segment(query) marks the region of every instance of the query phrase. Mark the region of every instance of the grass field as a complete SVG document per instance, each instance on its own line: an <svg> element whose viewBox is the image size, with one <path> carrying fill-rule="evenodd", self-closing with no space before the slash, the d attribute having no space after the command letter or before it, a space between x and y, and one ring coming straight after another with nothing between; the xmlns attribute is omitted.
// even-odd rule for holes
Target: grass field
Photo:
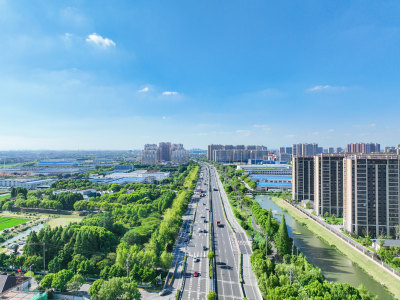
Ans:
<svg viewBox="0 0 400 300"><path fill-rule="evenodd" d="M59 217L49 220L47 224L52 228L59 226L66 226L71 223L76 222L80 222L84 217L76 215L59 215Z"/></svg>
<svg viewBox="0 0 400 300"><path fill-rule="evenodd" d="M280 198L272 197L273 201L282 208L286 209L291 216L298 221L305 224L309 229L328 243L335 246L338 250L354 262L371 276L378 282L384 283L390 292L398 299L400 299L400 280L398 279L392 274L378 265L366 256L362 254L347 243L302 213Z"/></svg>
<svg viewBox="0 0 400 300"><path fill-rule="evenodd" d="M52 228L59 226L66 226L71 223L74 222L80 222L84 217L77 215L72 215L50 214L39 213L31 214L23 213L7 212L1 212L0 215L0 219L3 218L15 218L22 219L20 218L31 219L39 218L42 219L49 226Z"/></svg>
<svg viewBox="0 0 400 300"><path fill-rule="evenodd" d="M11 228L13 227L24 223L30 221L30 219L17 218L5 217L1 217L0 220L0 230L3 230L7 228Z"/></svg>

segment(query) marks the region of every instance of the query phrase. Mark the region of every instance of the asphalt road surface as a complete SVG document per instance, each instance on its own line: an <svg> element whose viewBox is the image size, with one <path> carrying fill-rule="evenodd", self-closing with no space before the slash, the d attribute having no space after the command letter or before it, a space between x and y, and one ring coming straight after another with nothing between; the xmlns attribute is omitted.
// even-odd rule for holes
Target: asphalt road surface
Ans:
<svg viewBox="0 0 400 300"><path fill-rule="evenodd" d="M249 300L257 300L262 299L262 297L257 284L257 279L251 269L250 259L252 252L251 245L245 232L241 226L238 223L234 216L231 208L230 207L228 199L221 182L219 178L215 178L218 184L218 189L220 189L220 196L222 196L221 200L223 201L226 210L226 214L235 232L236 237L240 251L243 255L243 277L244 281L243 285L245 293L246 298ZM211 169L214 174L218 174L212 166Z"/></svg>
<svg viewBox="0 0 400 300"><path fill-rule="evenodd" d="M200 198L199 193L195 192L195 196L198 200L196 216L193 225L193 231L192 238L188 240L186 248L187 258L187 265L186 270L183 276L185 281L183 290L182 299L190 299L205 300L209 289L209 276L208 257L207 257L209 245L208 218L209 201L208 196L208 172L206 168L202 168L203 179L201 182L200 189L204 191L205 196ZM194 272L198 272L198 277L194 277ZM202 250L204 245L207 250Z"/></svg>
<svg viewBox="0 0 400 300"><path fill-rule="evenodd" d="M239 299L243 299L239 276L239 254L233 232L227 223L224 216L223 209L218 190L219 188L215 176L215 172L211 171L211 181L212 199L214 222L214 233L217 281L217 291L219 300ZM221 221L222 227L217 227L217 221Z"/></svg>

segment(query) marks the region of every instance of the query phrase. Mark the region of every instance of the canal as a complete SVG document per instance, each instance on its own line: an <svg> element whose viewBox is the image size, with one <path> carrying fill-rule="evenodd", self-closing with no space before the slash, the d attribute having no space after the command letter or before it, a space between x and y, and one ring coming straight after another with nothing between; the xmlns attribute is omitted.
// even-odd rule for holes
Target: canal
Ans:
<svg viewBox="0 0 400 300"><path fill-rule="evenodd" d="M297 248L301 251L311 264L320 268L323 274L327 280L337 282L348 283L356 288L362 284L373 294L376 295L381 299L392 299L391 295L378 283L371 278L370 276L357 266L350 260L338 251L319 239L319 238L305 226L293 219L289 214L285 212L285 219L288 227L289 235L292 237ZM282 213L282 209L277 205L266 195L258 195L255 199L263 208L272 210L274 218L280 220Z"/></svg>

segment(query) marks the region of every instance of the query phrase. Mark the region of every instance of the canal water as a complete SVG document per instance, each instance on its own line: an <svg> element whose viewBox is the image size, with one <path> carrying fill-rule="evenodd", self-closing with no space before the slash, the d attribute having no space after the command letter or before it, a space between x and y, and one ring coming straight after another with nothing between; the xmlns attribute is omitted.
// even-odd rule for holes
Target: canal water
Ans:
<svg viewBox="0 0 400 300"><path fill-rule="evenodd" d="M322 241L312 232L305 226L295 220L287 213L285 213L285 218L288 228L289 234L293 239L296 246L301 251L311 264L320 268L323 274L328 281L347 283L355 287L359 287L362 283L372 294L376 295L381 299L392 299L391 295L378 283L372 279L370 276L357 266L353 265L352 261L330 246ZM282 213L282 209L277 205L266 195L259 195L255 198L262 208L271 209L274 217L280 221Z"/></svg>
<svg viewBox="0 0 400 300"><path fill-rule="evenodd" d="M43 224L39 224L32 227L27 230L20 233L14 237L5 241L5 242L0 245L6 246L11 244L17 241L22 238L27 237L32 231L39 232L44 226Z"/></svg>

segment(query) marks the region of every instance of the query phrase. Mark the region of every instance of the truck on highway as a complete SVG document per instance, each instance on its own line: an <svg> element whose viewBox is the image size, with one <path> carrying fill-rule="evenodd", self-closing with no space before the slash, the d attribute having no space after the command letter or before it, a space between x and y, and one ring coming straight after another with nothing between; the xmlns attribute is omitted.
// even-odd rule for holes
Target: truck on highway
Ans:
<svg viewBox="0 0 400 300"><path fill-rule="evenodd" d="M220 227L221 227L221 222L219 221L217 221L217 226Z"/></svg>

